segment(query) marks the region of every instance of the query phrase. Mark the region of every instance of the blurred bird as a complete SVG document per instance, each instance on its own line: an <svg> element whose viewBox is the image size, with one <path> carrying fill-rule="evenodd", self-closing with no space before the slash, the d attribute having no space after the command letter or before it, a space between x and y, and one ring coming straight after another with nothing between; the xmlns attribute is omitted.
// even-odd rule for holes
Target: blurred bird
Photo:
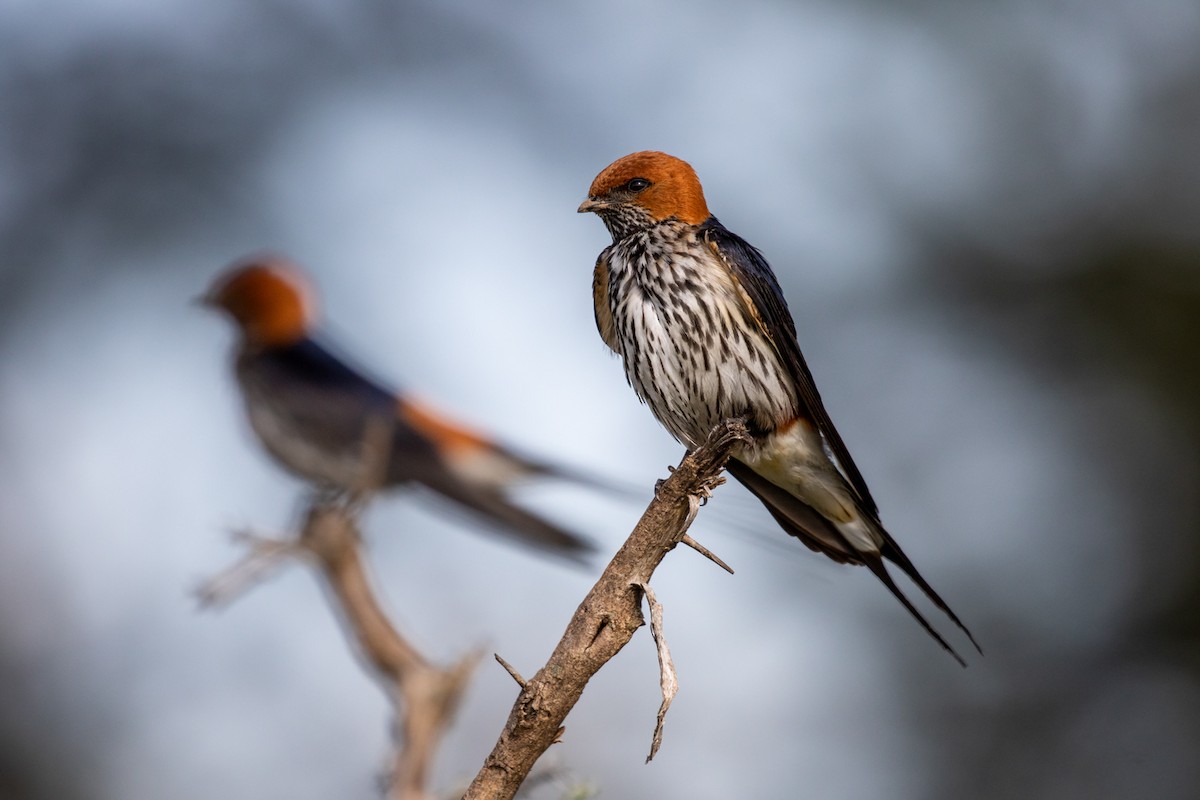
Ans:
<svg viewBox="0 0 1200 800"><path fill-rule="evenodd" d="M736 448L727 470L761 500L783 529L812 549L842 563L865 565L918 621L960 664L964 661L896 586L883 561L895 563L977 646L969 631L926 581L881 524L874 499L825 408L798 345L794 323L775 276L758 250L728 230L710 213L696 173L688 163L661 152L638 152L617 160L597 175L578 211L597 213L614 239L600 254L594 270L593 295L597 327L604 342L622 358L629 383L671 434L690 449L702 443L713 426L727 418L745 418L754 442Z"/></svg>
<svg viewBox="0 0 1200 800"><path fill-rule="evenodd" d="M336 356L314 338L316 314L312 288L299 270L279 257L263 257L236 264L217 278L200 302L229 315L241 333L235 349L234 369L251 426L268 452L285 469L311 483L318 491L355 493L417 482L470 510L496 530L526 544L579 561L593 548L589 542L509 502L505 492L525 477L545 476L594 483L567 470L523 457L402 394L386 389Z"/></svg>

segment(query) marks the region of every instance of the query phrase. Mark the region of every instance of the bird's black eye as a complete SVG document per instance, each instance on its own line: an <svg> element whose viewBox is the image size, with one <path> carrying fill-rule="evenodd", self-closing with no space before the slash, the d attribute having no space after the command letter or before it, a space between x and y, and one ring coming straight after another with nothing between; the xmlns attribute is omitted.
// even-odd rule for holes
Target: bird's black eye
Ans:
<svg viewBox="0 0 1200 800"><path fill-rule="evenodd" d="M626 183L626 189L631 192L637 193L647 188L651 185L650 181L644 178L634 178Z"/></svg>

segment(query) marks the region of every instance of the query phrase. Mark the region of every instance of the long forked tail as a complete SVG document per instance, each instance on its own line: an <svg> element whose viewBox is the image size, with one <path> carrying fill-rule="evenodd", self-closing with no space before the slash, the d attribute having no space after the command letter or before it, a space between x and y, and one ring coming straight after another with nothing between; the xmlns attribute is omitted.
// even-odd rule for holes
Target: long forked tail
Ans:
<svg viewBox="0 0 1200 800"><path fill-rule="evenodd" d="M941 597L923 577L889 534L878 524L878 529L882 534L885 540L885 545L881 552L882 556L897 565L956 626L963 632L979 654L983 655L982 649L971 632ZM874 574L879 574L871 565L867 564ZM880 564L881 570L884 565Z"/></svg>
<svg viewBox="0 0 1200 800"><path fill-rule="evenodd" d="M897 586L884 564L883 558L893 561L968 638L977 651L983 653L974 637L944 601L922 576L888 533L879 524L874 525L885 541L879 553L859 551L828 519L796 497L757 473L744 463L732 458L726 469L757 497L786 532L795 537L811 549L824 554L838 562L864 565L875 575L930 636L962 666L966 666L964 659L933 627Z"/></svg>
<svg viewBox="0 0 1200 800"><path fill-rule="evenodd" d="M884 565L882 558L873 554L864 554L860 562L870 570L917 621L931 637L935 639L961 666L966 667L966 662L956 650L935 630L924 616L914 607L910 601L897 586ZM970 633L963 628L972 642L979 649ZM949 616L958 621L951 612ZM935 601L936 605L943 606Z"/></svg>

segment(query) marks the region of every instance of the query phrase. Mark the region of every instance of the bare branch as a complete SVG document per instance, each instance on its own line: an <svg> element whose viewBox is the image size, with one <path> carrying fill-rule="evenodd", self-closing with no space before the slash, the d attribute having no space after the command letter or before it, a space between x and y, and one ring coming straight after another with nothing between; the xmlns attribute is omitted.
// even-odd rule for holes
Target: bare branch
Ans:
<svg viewBox="0 0 1200 800"><path fill-rule="evenodd" d="M244 535L251 549L245 557L207 583L200 593L202 603L228 602L259 580L264 570L281 564L286 555L304 555L316 565L349 639L367 667L379 678L400 722L397 734L399 741L388 783L389 800L430 800L425 788L438 742L452 720L481 654L472 652L448 668L436 667L394 628L376 598L363 562L355 512L365 500L365 495L338 502L317 501L309 508L299 538L276 540Z"/></svg>
<svg viewBox="0 0 1200 800"><path fill-rule="evenodd" d="M546 665L525 683L513 707L503 732L464 796L464 800L508 800L513 797L538 758L553 743L568 712L579 699L589 679L622 648L643 623L639 585L646 584L663 557L678 544L699 507L718 480L734 444L747 439L745 424L739 420L729 420L717 426L703 446L685 456L677 469L657 487L656 494L642 518L578 608Z"/></svg>

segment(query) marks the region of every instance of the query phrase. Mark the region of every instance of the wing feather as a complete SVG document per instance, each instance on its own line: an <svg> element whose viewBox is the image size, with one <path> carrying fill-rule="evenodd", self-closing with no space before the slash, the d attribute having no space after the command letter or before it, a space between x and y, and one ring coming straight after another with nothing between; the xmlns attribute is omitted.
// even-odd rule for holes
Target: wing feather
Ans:
<svg viewBox="0 0 1200 800"><path fill-rule="evenodd" d="M607 346L615 352L620 353L615 321L612 312L609 300L609 269L607 261L602 253L595 266L593 280L593 296L596 324L601 337Z"/></svg>
<svg viewBox="0 0 1200 800"><path fill-rule="evenodd" d="M850 483L859 496L862 506L871 516L878 517L878 510L865 481L825 408L811 373L798 345L795 326L778 282L766 260L756 248L728 230L713 216L701 227L704 240L728 270L740 291L749 313L772 344L792 379L802 409L814 422Z"/></svg>

